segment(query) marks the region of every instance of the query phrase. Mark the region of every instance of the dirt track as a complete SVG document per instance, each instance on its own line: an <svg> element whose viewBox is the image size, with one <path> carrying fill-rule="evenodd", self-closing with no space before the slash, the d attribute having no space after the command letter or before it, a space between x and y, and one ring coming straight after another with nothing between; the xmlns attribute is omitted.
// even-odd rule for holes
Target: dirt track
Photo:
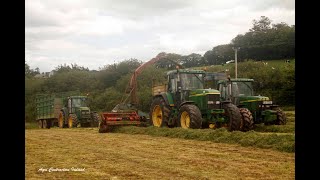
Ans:
<svg viewBox="0 0 320 180"><path fill-rule="evenodd" d="M160 137L155 137L144 135L134 135L111 133L103 134L99 134L96 129L91 128L83 129L62 129L54 128L50 129L26 129L26 179L141 179L295 179L295 171L294 153L283 153L275 151L241 146L200 141ZM50 168L57 171L50 172ZM76 169L84 171L73 171ZM39 171L41 167L43 172Z"/></svg>

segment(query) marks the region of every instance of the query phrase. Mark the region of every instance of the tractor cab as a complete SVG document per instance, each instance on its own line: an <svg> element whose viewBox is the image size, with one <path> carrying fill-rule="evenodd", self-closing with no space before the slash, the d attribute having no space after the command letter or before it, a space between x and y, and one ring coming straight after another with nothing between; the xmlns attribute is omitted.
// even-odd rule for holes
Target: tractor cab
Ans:
<svg viewBox="0 0 320 180"><path fill-rule="evenodd" d="M237 105L241 104L240 103L240 101L247 99L254 96L253 94L254 94L252 85L253 79L248 79L240 78L242 79L238 79L222 80L218 81L218 88L221 93L221 98L224 100L229 100L233 103Z"/></svg>
<svg viewBox="0 0 320 180"><path fill-rule="evenodd" d="M69 114L76 114L79 119L86 118L90 118L90 109L87 105L87 97L85 96L70 96L68 99L68 108Z"/></svg>

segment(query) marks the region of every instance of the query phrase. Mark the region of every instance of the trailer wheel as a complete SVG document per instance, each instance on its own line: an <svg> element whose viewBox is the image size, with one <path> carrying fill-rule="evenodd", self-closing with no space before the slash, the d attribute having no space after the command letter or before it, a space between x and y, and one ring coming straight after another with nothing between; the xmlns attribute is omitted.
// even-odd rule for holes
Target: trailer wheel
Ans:
<svg viewBox="0 0 320 180"><path fill-rule="evenodd" d="M79 126L77 125L81 125L80 124L76 115L74 114L70 114L68 120L68 127L70 128L74 128Z"/></svg>
<svg viewBox="0 0 320 180"><path fill-rule="evenodd" d="M201 113L198 107L192 104L185 104L180 108L179 112L180 126L185 129L191 128L194 129L198 129L202 127L202 118Z"/></svg>
<svg viewBox="0 0 320 180"><path fill-rule="evenodd" d="M249 109L245 108L239 108L241 115L242 119L241 120L240 130L244 132L252 130L253 128L254 123L252 114Z"/></svg>
<svg viewBox="0 0 320 180"><path fill-rule="evenodd" d="M233 104L229 103L225 103L224 106L225 113L229 121L228 126L228 130L231 131L235 131L240 130L241 120L241 116L239 108Z"/></svg>
<svg viewBox="0 0 320 180"><path fill-rule="evenodd" d="M42 121L43 127L43 128L47 128L48 125L46 120L44 120Z"/></svg>
<svg viewBox="0 0 320 180"><path fill-rule="evenodd" d="M153 101L151 105L150 112L150 120L152 125L158 127L168 127L169 116L170 116L171 111L169 106L167 105L162 97L156 97Z"/></svg>
<svg viewBox="0 0 320 180"><path fill-rule="evenodd" d="M38 120L38 126L39 128L43 128L43 125L42 120Z"/></svg>
<svg viewBox="0 0 320 180"><path fill-rule="evenodd" d="M275 124L278 125L285 125L287 123L287 119L285 114L279 107L277 110L277 118Z"/></svg>

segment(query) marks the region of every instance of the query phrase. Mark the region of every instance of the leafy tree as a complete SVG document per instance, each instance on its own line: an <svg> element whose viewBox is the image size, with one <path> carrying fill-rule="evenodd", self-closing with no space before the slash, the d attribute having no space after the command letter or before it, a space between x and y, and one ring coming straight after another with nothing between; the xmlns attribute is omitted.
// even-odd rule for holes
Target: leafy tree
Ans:
<svg viewBox="0 0 320 180"><path fill-rule="evenodd" d="M40 70L37 66L37 68L34 69L36 70L30 69L30 67L26 62L25 64L25 76L30 77L32 77L36 75L36 74L40 74Z"/></svg>
<svg viewBox="0 0 320 180"><path fill-rule="evenodd" d="M259 20L253 20L253 27L249 30L252 32L267 32L270 28L271 30L270 24L271 26L271 21L268 17L264 16L261 16Z"/></svg>

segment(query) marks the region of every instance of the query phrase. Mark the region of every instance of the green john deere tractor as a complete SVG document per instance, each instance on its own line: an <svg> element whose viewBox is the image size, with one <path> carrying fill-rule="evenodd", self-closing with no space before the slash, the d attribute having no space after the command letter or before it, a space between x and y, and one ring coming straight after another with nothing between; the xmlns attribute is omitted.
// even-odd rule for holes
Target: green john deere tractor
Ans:
<svg viewBox="0 0 320 180"><path fill-rule="evenodd" d="M58 124L60 128L67 127L71 128L76 127L90 127L88 126L96 127L98 126L100 119L100 117L97 112L91 112L90 108L87 105L86 100L87 102L87 97L85 96L71 96L63 99L63 104L66 104L65 105L61 110L59 114L58 123Z"/></svg>
<svg viewBox="0 0 320 180"><path fill-rule="evenodd" d="M278 105L274 104L268 97L257 95L259 96L255 96L253 91L252 84L254 80L252 79L241 78L233 79L228 78L227 80L219 80L217 84L223 100L230 100L240 108L245 108L249 109L248 116L252 113L253 121L249 120L243 122L243 126L248 129L252 129L253 124L263 123L267 125L271 124L282 125L286 124L287 122L286 116L284 112L280 109Z"/></svg>
<svg viewBox="0 0 320 180"><path fill-rule="evenodd" d="M152 88L153 100L150 109L150 120L153 126L160 127L177 127L198 129L199 128L212 128L227 127L229 131L240 130L241 122L241 115L239 109L229 101L220 101L220 91L213 89L204 89L204 83L205 71L201 70L196 70L178 69L167 72L168 83L164 85L155 86Z"/></svg>

